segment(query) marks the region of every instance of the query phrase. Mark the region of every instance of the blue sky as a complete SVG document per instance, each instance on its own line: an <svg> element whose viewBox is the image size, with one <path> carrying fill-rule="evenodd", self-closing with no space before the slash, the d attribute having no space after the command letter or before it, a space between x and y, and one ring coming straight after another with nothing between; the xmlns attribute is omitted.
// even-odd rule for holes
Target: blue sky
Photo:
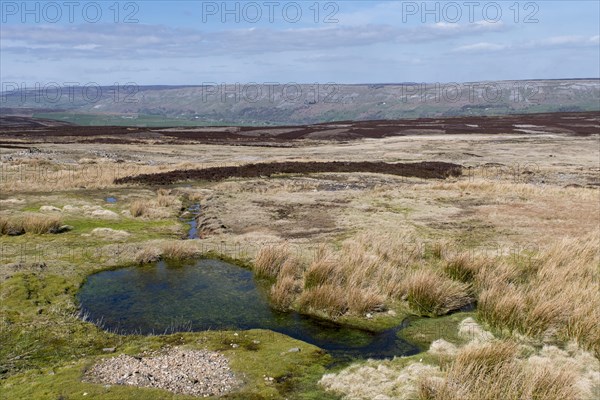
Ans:
<svg viewBox="0 0 600 400"><path fill-rule="evenodd" d="M455 82L516 79L600 77L600 1L475 1L437 2L375 1L255 1L228 2L218 1L111 1L39 2L1 1L0 37L0 78L1 82L36 83L120 83L184 85L211 82L243 83L288 82L311 83Z"/></svg>

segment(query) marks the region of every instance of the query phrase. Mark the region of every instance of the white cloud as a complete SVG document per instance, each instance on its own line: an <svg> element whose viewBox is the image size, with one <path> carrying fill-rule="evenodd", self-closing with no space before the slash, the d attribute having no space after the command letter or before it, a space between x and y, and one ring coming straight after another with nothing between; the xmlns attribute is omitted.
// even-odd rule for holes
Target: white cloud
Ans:
<svg viewBox="0 0 600 400"><path fill-rule="evenodd" d="M69 26L43 26L7 25L2 28L0 47L4 53L31 54L40 58L110 57L115 59L171 57L199 57L209 55L240 55L294 51L314 51L362 46L371 46L384 43L401 43L406 44L433 43L449 39L505 29L502 25L477 22L472 24L426 24L413 28L376 24L369 24L350 27L337 26L277 30L264 28L233 29L216 32L203 32L193 29L182 29L140 24L130 25L112 25L92 24Z"/></svg>
<svg viewBox="0 0 600 400"><path fill-rule="evenodd" d="M586 47L598 46L600 43L600 38L598 35L594 36L583 36L574 35L570 36L557 36L536 40L532 40L521 43L497 43L481 42L459 46L451 50L451 53L482 53L504 51L533 50Z"/></svg>
<svg viewBox="0 0 600 400"><path fill-rule="evenodd" d="M472 44L460 46L452 50L455 52L487 52L503 50L508 46L500 44L485 42L481 42Z"/></svg>

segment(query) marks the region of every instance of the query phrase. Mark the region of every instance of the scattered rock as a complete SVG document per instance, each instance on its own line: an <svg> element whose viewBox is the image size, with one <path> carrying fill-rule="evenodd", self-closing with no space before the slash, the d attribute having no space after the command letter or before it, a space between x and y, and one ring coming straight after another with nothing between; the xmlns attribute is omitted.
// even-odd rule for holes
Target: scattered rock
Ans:
<svg viewBox="0 0 600 400"><path fill-rule="evenodd" d="M41 212L61 212L61 209L57 207L53 206L43 205L45 206L41 206L39 210Z"/></svg>
<svg viewBox="0 0 600 400"><path fill-rule="evenodd" d="M92 382L113 385L117 384L144 387L160 388L174 393L200 397L221 396L235 389L240 384L229 367L228 360L221 354L204 350L190 350L174 348L161 354L135 357L123 354L103 361L95 365L86 372L85 380Z"/></svg>
<svg viewBox="0 0 600 400"><path fill-rule="evenodd" d="M115 219L120 218L118 214L114 212L109 210L102 209L100 210L95 210L90 213L91 216L101 218Z"/></svg>
<svg viewBox="0 0 600 400"><path fill-rule="evenodd" d="M292 348L288 350L288 353L299 352L301 351L301 349L296 347L294 348Z"/></svg>
<svg viewBox="0 0 600 400"><path fill-rule="evenodd" d="M115 352L116 349L113 347L109 347L111 348L103 348L102 351L106 353L111 353Z"/></svg>
<svg viewBox="0 0 600 400"><path fill-rule="evenodd" d="M51 228L49 232L53 234L58 234L70 231L74 229L74 227L70 225L62 225L56 228Z"/></svg>
<svg viewBox="0 0 600 400"><path fill-rule="evenodd" d="M443 356L450 357L456 355L457 351L458 351L457 346L443 339L438 339L433 342L430 346L428 353L437 356Z"/></svg>
<svg viewBox="0 0 600 400"><path fill-rule="evenodd" d="M471 341L480 342L484 342L492 340L494 337L491 333L485 330L472 318L468 317L459 324L459 329L458 333L460 337L465 338Z"/></svg>
<svg viewBox="0 0 600 400"><path fill-rule="evenodd" d="M24 234L25 232L24 228L20 227L9 227L6 232L7 235L10 236L18 236Z"/></svg>
<svg viewBox="0 0 600 400"><path fill-rule="evenodd" d="M25 203L25 200L21 199L13 198L8 198L10 199L6 199L0 200L0 204L20 204Z"/></svg>
<svg viewBox="0 0 600 400"><path fill-rule="evenodd" d="M124 239L130 236L129 232L122 230L116 230L109 228L96 228L91 231L92 235L108 239L117 240Z"/></svg>

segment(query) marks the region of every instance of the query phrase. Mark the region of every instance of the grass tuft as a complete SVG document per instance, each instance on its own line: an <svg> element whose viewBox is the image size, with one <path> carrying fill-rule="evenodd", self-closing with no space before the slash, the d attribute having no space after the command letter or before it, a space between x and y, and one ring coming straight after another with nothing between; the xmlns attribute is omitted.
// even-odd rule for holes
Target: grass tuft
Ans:
<svg viewBox="0 0 600 400"><path fill-rule="evenodd" d="M455 360L450 364L444 379L430 378L422 378L419 384L419 400L468 400L529 399L560 400L579 398L579 393L575 385L575 376L573 372L566 369L554 368L544 365L530 365L517 357L517 347L513 342L500 341L483 344L469 345L460 350Z"/></svg>
<svg viewBox="0 0 600 400"><path fill-rule="evenodd" d="M582 238L576 239L566 239L551 246L539 254L535 260L509 260L494 266L488 266L482 270L477 284L480 288L478 307L480 319L496 329L513 331L536 338L551 338L562 341L574 339L586 350L592 350L600 359L600 296L600 271L597 267L600 263L600 232L595 231Z"/></svg>
<svg viewBox="0 0 600 400"><path fill-rule="evenodd" d="M199 256L200 252L193 244L188 241L172 241L164 243L161 247L162 251L162 258L166 260L184 260L192 258Z"/></svg>
<svg viewBox="0 0 600 400"><path fill-rule="evenodd" d="M254 272L258 278L276 279L280 271L290 256L289 246L284 242L283 244L265 246L260 249L256 257L254 265Z"/></svg>
<svg viewBox="0 0 600 400"><path fill-rule="evenodd" d="M289 310L298 294L301 292L301 283L290 276L286 276L277 281L271 288L270 293L270 298L273 306L277 309L284 311Z"/></svg>
<svg viewBox="0 0 600 400"><path fill-rule="evenodd" d="M299 303L300 309L306 312L318 311L322 311L333 317L337 317L342 315L349 311L347 292L344 288L336 285L325 284L303 291L299 298Z"/></svg>
<svg viewBox="0 0 600 400"><path fill-rule="evenodd" d="M431 316L437 316L446 314L451 311L457 310L473 301L469 294L469 286L463 283L457 282L445 277L442 275L433 271L420 270L411 274L404 283L407 300L412 309L422 315Z"/></svg>
<svg viewBox="0 0 600 400"><path fill-rule="evenodd" d="M141 217L147 214L148 212L148 207L146 202L142 200L136 200L131 203L131 204L129 209L133 217Z"/></svg>
<svg viewBox="0 0 600 400"><path fill-rule="evenodd" d="M53 233L57 232L62 224L60 216L28 213L22 216L8 217L10 216L0 216L0 233L3 235L16 235L25 233L40 234Z"/></svg>

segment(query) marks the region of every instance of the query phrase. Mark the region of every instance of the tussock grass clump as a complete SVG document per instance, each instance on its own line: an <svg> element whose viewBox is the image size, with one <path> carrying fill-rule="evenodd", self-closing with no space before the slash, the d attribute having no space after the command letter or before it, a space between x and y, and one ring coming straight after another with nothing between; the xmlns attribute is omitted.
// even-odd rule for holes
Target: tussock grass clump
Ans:
<svg viewBox="0 0 600 400"><path fill-rule="evenodd" d="M14 228L13 223L14 225L14 219L10 218L9 217L4 215L0 215L0 234L2 235L6 235Z"/></svg>
<svg viewBox="0 0 600 400"><path fill-rule="evenodd" d="M290 309L297 296L301 291L301 282L297 281L294 277L288 275L280 279L271 287L270 294L270 298L273 306L277 309L284 311Z"/></svg>
<svg viewBox="0 0 600 400"><path fill-rule="evenodd" d="M444 272L451 278L460 282L469 283L473 282L478 272L483 266L483 260L474 258L473 254L467 252L463 252L446 259L443 265Z"/></svg>
<svg viewBox="0 0 600 400"><path fill-rule="evenodd" d="M141 199L133 200L130 204L129 209L131 216L135 218L144 217L150 219L156 219L167 218L178 212L182 205L182 203L178 196L172 194L171 190L159 189L156 198Z"/></svg>
<svg viewBox="0 0 600 400"><path fill-rule="evenodd" d="M257 276L261 278L276 279L283 266L290 257L290 253L289 246L285 243L282 244L265 246L260 249L256 257L254 265L254 271Z"/></svg>
<svg viewBox="0 0 600 400"><path fill-rule="evenodd" d="M379 311L385 309L385 298L374 291L356 288L347 288L336 285L328 284L324 284L303 291L298 300L300 308L306 312L321 311L331 316L336 317L346 314L354 314L363 315L368 312Z"/></svg>
<svg viewBox="0 0 600 400"><path fill-rule="evenodd" d="M158 206L163 207L169 207L176 203L178 199L177 196L175 196L171 195L171 191L169 190L163 189L159 189L157 192L157 197L156 202Z"/></svg>
<svg viewBox="0 0 600 400"><path fill-rule="evenodd" d="M149 208L147 202L142 200L135 200L130 204L130 208L129 209L133 217L141 217L147 215L149 211Z"/></svg>
<svg viewBox="0 0 600 400"><path fill-rule="evenodd" d="M440 274L433 271L419 270L410 275L404 283L407 300L412 309L422 315L433 316L437 316L445 314L451 311L459 309L473 301L469 295L469 285L449 279Z"/></svg>
<svg viewBox="0 0 600 400"><path fill-rule="evenodd" d="M283 278L288 277L292 277L296 280L301 279L304 271L304 267L300 259L296 257L292 256L287 258L283 264L278 274L278 277Z"/></svg>
<svg viewBox="0 0 600 400"><path fill-rule="evenodd" d="M311 288L326 284L341 284L345 281L344 277L335 261L327 258L321 258L313 261L305 272L304 279L304 287L308 289Z"/></svg>
<svg viewBox="0 0 600 400"><path fill-rule="evenodd" d="M349 311L356 314L363 315L369 312L382 311L385 309L385 297L372 289L364 289L352 288L347 292L348 306Z"/></svg>
<svg viewBox="0 0 600 400"><path fill-rule="evenodd" d="M162 252L162 258L168 260L183 260L193 258L200 254L199 250L191 243L187 241L174 241L165 243L161 246Z"/></svg>
<svg viewBox="0 0 600 400"><path fill-rule="evenodd" d="M136 263L145 264L159 261L161 257L161 250L155 247L146 246L141 249L136 253L134 258Z"/></svg>
<svg viewBox="0 0 600 400"><path fill-rule="evenodd" d="M435 378L423 378L419 385L419 400L484 400L513 399L517 400L534 399L554 400L575 399L579 398L579 391L575 388L576 376L572 371L559 368L552 368L546 365L532 365L518 358L518 348L514 343L501 341L482 344L471 344L460 350L455 360L450 365L443 379Z"/></svg>
<svg viewBox="0 0 600 400"><path fill-rule="evenodd" d="M277 303L293 304L308 312L314 311L323 312L335 317L345 313L363 315L369 312L385 310L387 303L410 295L413 305L425 315L440 315L468 304L471 300L467 293L469 286L463 283L454 281L436 272L428 272L422 276L412 274L416 270L433 271L430 257L420 243L403 234L380 236L368 233L363 233L343 243L341 250L335 252L325 246L320 246L306 267L294 257L290 257L286 245L266 246L260 250L255 263L256 276L275 279L277 285L280 279L291 275L303 285L296 301L288 299L284 301L286 290L291 284L290 280L274 289ZM428 278L432 282L424 282L429 273L433 276Z"/></svg>
<svg viewBox="0 0 600 400"><path fill-rule="evenodd" d="M60 216L41 214L35 214L31 213L26 215L12 217L8 216L0 216L0 233L3 235L30 233L36 234L57 233L62 224Z"/></svg>
<svg viewBox="0 0 600 400"><path fill-rule="evenodd" d="M502 330L514 331L537 338L552 338L563 341L574 339L584 348L592 351L600 358L600 351L600 291L600 232L595 231L582 238L576 239L566 239L551 246L540 253L536 259L525 264L508 260L495 266L488 266L481 272L478 284L481 288L478 305L479 317L492 327Z"/></svg>
<svg viewBox="0 0 600 400"><path fill-rule="evenodd" d="M349 311L347 292L345 288L336 285L324 284L304 291L300 296L298 301L301 310L309 312L312 311L321 311L325 312L329 315L335 317L342 315Z"/></svg>

